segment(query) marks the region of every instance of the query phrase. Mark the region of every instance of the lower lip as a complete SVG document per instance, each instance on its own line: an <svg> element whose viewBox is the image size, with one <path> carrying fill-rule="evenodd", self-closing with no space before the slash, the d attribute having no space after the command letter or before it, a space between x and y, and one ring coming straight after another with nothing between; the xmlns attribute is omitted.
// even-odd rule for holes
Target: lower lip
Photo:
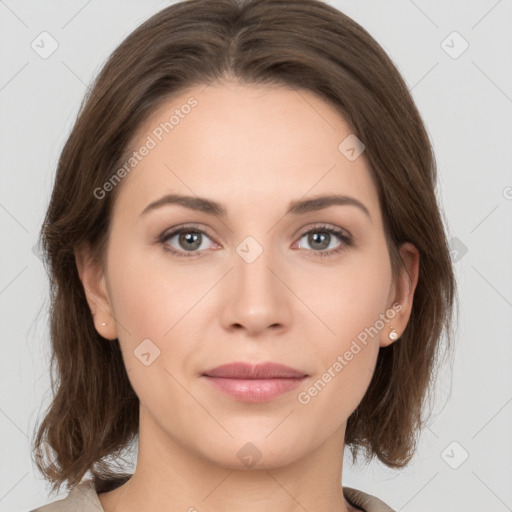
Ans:
<svg viewBox="0 0 512 512"><path fill-rule="evenodd" d="M208 381L220 391L231 396L238 401L258 403L269 401L298 387L304 381L306 377L296 378L249 379L240 379L212 377L204 376Z"/></svg>

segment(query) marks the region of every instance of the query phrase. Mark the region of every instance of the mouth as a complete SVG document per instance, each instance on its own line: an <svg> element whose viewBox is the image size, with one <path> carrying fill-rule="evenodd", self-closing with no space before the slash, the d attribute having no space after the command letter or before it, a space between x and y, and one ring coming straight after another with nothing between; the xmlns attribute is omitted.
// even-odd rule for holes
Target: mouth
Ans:
<svg viewBox="0 0 512 512"><path fill-rule="evenodd" d="M236 362L216 367L205 372L201 375L219 391L230 396L237 401L258 403L269 401L298 387L308 376L305 372L276 363L263 363L255 365L243 362Z"/></svg>

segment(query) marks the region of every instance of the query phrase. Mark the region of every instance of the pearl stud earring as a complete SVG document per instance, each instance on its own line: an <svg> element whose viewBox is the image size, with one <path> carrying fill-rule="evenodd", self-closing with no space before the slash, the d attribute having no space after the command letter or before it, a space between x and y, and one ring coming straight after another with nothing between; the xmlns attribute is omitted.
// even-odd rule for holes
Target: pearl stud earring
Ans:
<svg viewBox="0 0 512 512"><path fill-rule="evenodd" d="M389 337L391 340L395 340L399 337L398 336L394 328L392 328L391 332L389 333Z"/></svg>

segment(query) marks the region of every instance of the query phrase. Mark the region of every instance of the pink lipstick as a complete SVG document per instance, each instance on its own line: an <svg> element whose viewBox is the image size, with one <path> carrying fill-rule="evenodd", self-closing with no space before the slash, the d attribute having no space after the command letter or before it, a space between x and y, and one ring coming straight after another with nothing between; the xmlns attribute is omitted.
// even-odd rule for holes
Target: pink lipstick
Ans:
<svg viewBox="0 0 512 512"><path fill-rule="evenodd" d="M239 401L256 403L269 401L296 388L309 376L305 373L278 363L262 363L255 365L243 362L235 362L210 369L202 374L215 388Z"/></svg>

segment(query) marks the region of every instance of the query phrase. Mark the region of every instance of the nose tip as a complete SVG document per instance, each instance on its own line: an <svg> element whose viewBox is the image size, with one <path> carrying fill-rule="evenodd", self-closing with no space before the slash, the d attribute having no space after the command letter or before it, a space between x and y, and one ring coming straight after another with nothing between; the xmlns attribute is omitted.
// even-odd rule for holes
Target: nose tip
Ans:
<svg viewBox="0 0 512 512"><path fill-rule="evenodd" d="M226 328L245 329L253 334L263 331L268 328L275 330L284 327L287 323L289 314L284 294L289 293L276 276L270 265L270 252L263 249L262 245L253 237L247 237L237 248L238 259L233 270L230 274L226 290L228 297L223 314L223 319Z"/></svg>

